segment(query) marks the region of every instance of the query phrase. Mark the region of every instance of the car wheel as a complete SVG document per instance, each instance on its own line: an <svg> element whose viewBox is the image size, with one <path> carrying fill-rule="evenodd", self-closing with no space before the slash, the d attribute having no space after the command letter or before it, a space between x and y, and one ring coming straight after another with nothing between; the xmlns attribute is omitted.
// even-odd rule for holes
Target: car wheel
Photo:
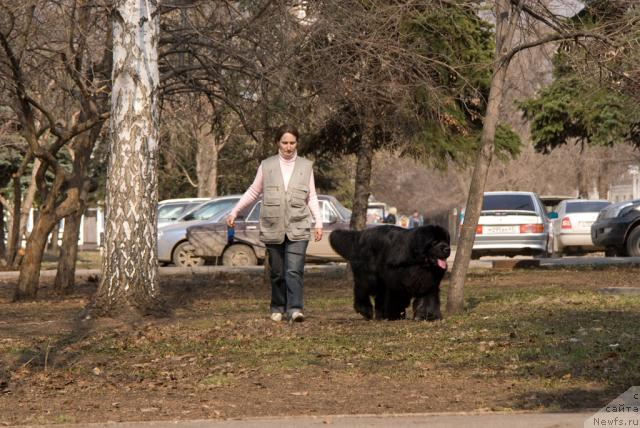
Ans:
<svg viewBox="0 0 640 428"><path fill-rule="evenodd" d="M634 228L628 236L626 246L627 254L632 257L640 257L640 226Z"/></svg>
<svg viewBox="0 0 640 428"><path fill-rule="evenodd" d="M190 244L188 241L184 241L175 248L173 254L172 260L174 265L180 267L189 267L200 266L204 265L205 261L203 258L198 257L193 254L193 251L188 250L187 251L185 247Z"/></svg>
<svg viewBox="0 0 640 428"><path fill-rule="evenodd" d="M253 266L257 265L257 258L252 248L246 245L236 244L231 246L226 249L223 255L222 260L224 266Z"/></svg>

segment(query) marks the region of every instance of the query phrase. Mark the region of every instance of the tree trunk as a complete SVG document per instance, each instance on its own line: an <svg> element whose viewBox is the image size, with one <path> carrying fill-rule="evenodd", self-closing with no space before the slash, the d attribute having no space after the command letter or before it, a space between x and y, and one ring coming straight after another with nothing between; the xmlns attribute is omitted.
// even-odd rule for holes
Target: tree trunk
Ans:
<svg viewBox="0 0 640 428"><path fill-rule="evenodd" d="M94 146L101 133L102 122L89 131L75 138L73 146L73 175L68 181L68 197L74 209L72 213L65 217L65 224L54 286L54 290L60 294L68 294L73 290L75 283L75 273L78 249L78 243L82 217L85 211L87 198L92 189L92 184L88 175L89 165ZM69 196L78 196L72 199ZM82 114L82 119L87 119Z"/></svg>
<svg viewBox="0 0 640 428"><path fill-rule="evenodd" d="M48 236L55 225L57 221L54 214L49 211L43 211L40 215L37 224L32 231L27 242L14 297L14 301L29 300L35 299L37 293L42 260Z"/></svg>
<svg viewBox="0 0 640 428"><path fill-rule="evenodd" d="M158 267L156 243L157 237L157 166L158 122L157 103L159 75L157 57L159 18L157 11L157 1L120 0L115 2L113 17L113 52L111 130L111 146L107 176L104 248L101 282L86 315L102 315L131 312L146 313L164 313L159 297L157 273Z"/></svg>
<svg viewBox="0 0 640 428"><path fill-rule="evenodd" d="M36 190L36 179L37 171L40 165L40 160L36 158L33 163L33 168L30 183L25 197L23 202L20 183L20 179L22 175L20 172L14 175L14 208L12 224L8 245L7 264L16 269L21 258L17 256L22 244L22 240L25 235L29 213L33 204ZM21 166L21 171L24 169Z"/></svg>
<svg viewBox="0 0 640 428"><path fill-rule="evenodd" d="M16 260L16 256L20 243L20 220L21 202L22 194L21 196L20 175L16 174L13 178L14 190L14 195L13 211L11 229L9 230L9 234L7 254L7 265L13 267Z"/></svg>
<svg viewBox="0 0 640 428"><path fill-rule="evenodd" d="M5 260L5 262L7 258L7 254L5 242L6 237L5 234L4 208L4 205L0 202L0 259Z"/></svg>
<svg viewBox="0 0 640 428"><path fill-rule="evenodd" d="M29 186L25 198L21 205L20 222L20 226L18 246L21 246L21 240L28 235L27 232L27 225L30 212L34 201L37 188L37 172L40 167L41 163L40 159L34 158L33 167Z"/></svg>
<svg viewBox="0 0 640 428"><path fill-rule="evenodd" d="M49 242L47 246L47 250L54 253L58 251L59 247L58 241L59 233L60 233L61 221L58 221L51 232Z"/></svg>
<svg viewBox="0 0 640 428"><path fill-rule="evenodd" d="M516 12L512 9L510 14L509 0L496 0L496 15L497 19L496 32L496 64L492 78L488 103L481 136L480 146L478 150L467 201L464 218L454 260L447 303L447 313L456 314L463 310L464 298L464 283L470 260L477 226L482 206L483 194L494 150L494 142L496 130L499 120L500 107L503 99L503 91L507 73L509 61L502 61L502 56L510 47L517 20Z"/></svg>
<svg viewBox="0 0 640 428"><path fill-rule="evenodd" d="M588 199L589 191L589 187L588 180L585 174L580 167L579 169L578 167L577 174L578 194L578 198L584 199Z"/></svg>
<svg viewBox="0 0 640 428"><path fill-rule="evenodd" d="M65 218L65 225L63 233L63 237L54 284L54 290L59 294L68 294L73 290L75 283L75 274L81 219L84 212L84 204L82 204L82 208Z"/></svg>
<svg viewBox="0 0 640 428"><path fill-rule="evenodd" d="M48 237L58 222L65 216L74 211L79 199L79 189L71 187L67 188L65 199L56 206L57 202L61 195L63 186L67 181L66 171L62 168L56 167L54 178L40 207L40 212L27 241L24 257L21 262L19 279L16 287L15 300L34 299L36 296L40 273L41 264ZM44 181L45 173L41 170L37 176ZM44 183L40 182L40 187L44 189ZM41 165L41 169L46 167Z"/></svg>
<svg viewBox="0 0 640 428"><path fill-rule="evenodd" d="M373 130L368 129L363 136L357 152L357 158L353 208L350 223L350 228L354 230L364 230L366 223L366 214L369 197L371 193L371 176L373 157L374 152L372 144L372 137Z"/></svg>
<svg viewBox="0 0 640 428"><path fill-rule="evenodd" d="M9 230L9 234L7 247L7 266L13 266L14 264L19 244L20 219L21 201L21 193L20 178L17 174L13 176L14 192L13 198L14 198L11 226Z"/></svg>
<svg viewBox="0 0 640 428"><path fill-rule="evenodd" d="M599 196L599 198L606 199L608 198L609 173L611 154L607 149L603 149L603 157L604 161L600 165L598 172L597 181L597 185Z"/></svg>
<svg viewBox="0 0 640 428"><path fill-rule="evenodd" d="M212 198L217 196L217 165L219 153L216 138L214 132L205 133L201 127L198 131L197 154L197 163L196 167L198 183L198 197L210 197Z"/></svg>

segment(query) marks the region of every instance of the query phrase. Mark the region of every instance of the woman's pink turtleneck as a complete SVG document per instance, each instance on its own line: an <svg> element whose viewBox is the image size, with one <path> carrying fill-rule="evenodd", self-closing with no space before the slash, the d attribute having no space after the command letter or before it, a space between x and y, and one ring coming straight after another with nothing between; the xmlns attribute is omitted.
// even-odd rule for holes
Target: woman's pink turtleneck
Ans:
<svg viewBox="0 0 640 428"><path fill-rule="evenodd" d="M251 204L259 197L263 190L263 179L262 166L260 165L254 180L251 185L231 211L231 216L236 217L240 211ZM312 170L309 181L309 195L307 201L308 206L315 221L315 228L322 228L322 219L320 212L319 204L315 187L314 176ZM294 169L297 153L290 159L285 159L279 152L279 161L283 178L284 185L286 190Z"/></svg>

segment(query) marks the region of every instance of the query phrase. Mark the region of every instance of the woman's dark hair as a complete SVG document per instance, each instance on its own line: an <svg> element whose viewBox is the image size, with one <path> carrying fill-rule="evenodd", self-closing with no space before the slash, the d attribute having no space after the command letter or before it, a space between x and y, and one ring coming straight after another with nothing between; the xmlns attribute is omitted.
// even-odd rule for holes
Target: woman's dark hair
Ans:
<svg viewBox="0 0 640 428"><path fill-rule="evenodd" d="M295 136L297 141L299 138L299 133L296 127L292 125L288 124L283 124L275 130L274 135L274 143L278 143L280 139L285 133L289 133Z"/></svg>

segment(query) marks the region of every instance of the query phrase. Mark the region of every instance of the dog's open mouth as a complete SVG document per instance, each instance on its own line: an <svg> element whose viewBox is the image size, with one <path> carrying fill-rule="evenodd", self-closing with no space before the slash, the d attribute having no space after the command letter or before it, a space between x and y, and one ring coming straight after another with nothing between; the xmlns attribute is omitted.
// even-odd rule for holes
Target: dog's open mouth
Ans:
<svg viewBox="0 0 640 428"><path fill-rule="evenodd" d="M447 263L445 259L443 258L442 258L431 257L427 258L428 263L433 264L435 264L440 268L444 270L448 269L447 268Z"/></svg>

